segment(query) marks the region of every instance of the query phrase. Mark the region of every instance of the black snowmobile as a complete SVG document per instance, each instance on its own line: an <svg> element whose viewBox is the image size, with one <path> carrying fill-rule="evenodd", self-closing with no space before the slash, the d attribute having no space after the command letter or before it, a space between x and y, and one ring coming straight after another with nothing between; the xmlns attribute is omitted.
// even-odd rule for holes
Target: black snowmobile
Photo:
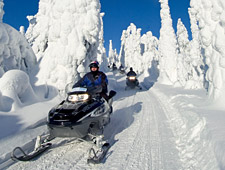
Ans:
<svg viewBox="0 0 225 170"><path fill-rule="evenodd" d="M116 71L117 69L117 68L115 64L116 63L113 63L112 68L113 71Z"/></svg>
<svg viewBox="0 0 225 170"><path fill-rule="evenodd" d="M139 86L139 82L136 76L132 75L129 76L128 75L126 79L126 83L127 87L126 85L125 90L129 89L127 88L133 89L137 87L138 88L141 90L143 88Z"/></svg>
<svg viewBox="0 0 225 170"><path fill-rule="evenodd" d="M114 91L110 91L109 96L108 102L103 98L99 94L102 90L100 86L91 88L77 87L72 89L68 94L66 100L64 100L58 105L53 108L49 111L47 123L48 131L49 133L45 139L39 139L39 145L35 146L34 152L30 154L25 154L20 147L13 150L21 150L23 152L23 156L17 157L13 151L12 158L18 160L22 161L26 161L31 159L51 146L50 141L57 137L72 137L82 139L89 141L93 143L93 148L90 149L89 154L88 162L97 163L101 162L110 146L109 144L103 140L103 132L104 128L110 121L110 115L112 112L112 105L113 97L117 93Z"/></svg>
<svg viewBox="0 0 225 170"><path fill-rule="evenodd" d="M126 72L125 73L125 68L122 66L120 66L119 69L120 74L125 74Z"/></svg>

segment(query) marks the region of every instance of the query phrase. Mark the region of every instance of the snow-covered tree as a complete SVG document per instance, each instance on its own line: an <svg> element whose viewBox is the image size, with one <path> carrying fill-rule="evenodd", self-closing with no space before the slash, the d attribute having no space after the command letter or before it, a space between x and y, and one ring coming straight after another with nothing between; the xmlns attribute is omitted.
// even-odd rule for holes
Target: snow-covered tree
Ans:
<svg viewBox="0 0 225 170"><path fill-rule="evenodd" d="M3 16L4 14L4 9L3 11L4 4L3 0L0 0L0 22L2 23Z"/></svg>
<svg viewBox="0 0 225 170"><path fill-rule="evenodd" d="M126 36L126 30L123 30L121 38L121 44L120 51L118 57L118 59L119 63L123 65L124 67L125 65L125 42L126 38L125 40Z"/></svg>
<svg viewBox="0 0 225 170"><path fill-rule="evenodd" d="M101 23L100 5L99 0L68 0L64 1L52 0L40 0L38 13L34 16L29 16L28 19L30 23L29 27L26 33L26 35L40 63L40 70L37 75L39 84L46 83L54 86L61 90L65 88L66 84L76 81L89 70L88 66L91 60L95 60L97 59L99 44L100 43L99 34L102 30Z"/></svg>
<svg viewBox="0 0 225 170"><path fill-rule="evenodd" d="M3 7L4 5L3 0L0 0L0 77L6 72L9 70L16 69L22 70L30 74L32 70L32 69L36 64L36 58L31 47L29 45L25 37L19 32L8 24L2 23L2 21L4 13Z"/></svg>
<svg viewBox="0 0 225 170"><path fill-rule="evenodd" d="M203 54L205 58L205 61L208 67L207 73L206 77L209 83L208 92L210 100L224 107L223 101L225 94L225 40L225 1L221 0L191 0L191 7L196 11L197 15L197 19L200 31L200 34L199 34L203 50Z"/></svg>
<svg viewBox="0 0 225 170"><path fill-rule="evenodd" d="M112 40L110 40L109 43L109 47L108 58L108 62L111 67L113 63L118 66L119 66L118 57L118 55L116 49L113 50Z"/></svg>
<svg viewBox="0 0 225 170"><path fill-rule="evenodd" d="M190 19L192 36L192 41L191 39L189 46L190 44L190 63L189 72L188 81L186 84L186 88L192 88L194 89L199 88L203 88L204 84L204 71L205 65L203 61L203 57L201 51L201 44L199 34L198 15L198 13L194 7L193 6L191 1L191 8L188 9Z"/></svg>
<svg viewBox="0 0 225 170"><path fill-rule="evenodd" d="M19 32L23 35L25 36L25 30L24 26L20 26L20 28Z"/></svg>
<svg viewBox="0 0 225 170"><path fill-rule="evenodd" d="M112 47L112 40L110 40L109 43L109 48L108 55L108 59L109 65L113 65L112 64L114 61L114 51Z"/></svg>
<svg viewBox="0 0 225 170"><path fill-rule="evenodd" d="M189 79L191 79L192 67L191 68L190 47L190 43L188 39L188 35L186 27L185 27L180 18L179 17L177 24L177 34L178 50L177 67L177 73L179 85L183 86L184 87Z"/></svg>
<svg viewBox="0 0 225 170"><path fill-rule="evenodd" d="M161 15L161 25L159 41L159 54L160 52L159 63L160 73L158 81L160 82L160 83L173 85L177 80L177 43L175 34L174 30L172 26L172 21L170 13L170 9L168 5L168 0L158 0L161 4L160 17Z"/></svg>
<svg viewBox="0 0 225 170"><path fill-rule="evenodd" d="M139 73L144 73L146 77L150 76L152 80L156 80L158 77L158 54L158 40L157 38L153 36L151 31L149 31L141 36L141 29L139 28L137 29L135 25L132 22L127 29L128 30L124 30L121 37L121 45L120 52L118 58L118 62L117 66L123 65L124 66L128 69L133 66L134 71L138 72Z"/></svg>
<svg viewBox="0 0 225 170"><path fill-rule="evenodd" d="M119 63L128 68L131 67L133 67L134 71L138 72L139 73L143 72L143 69L140 61L142 61L141 50L140 42L141 40L141 29L139 28L137 29L135 25L132 23L128 26L127 30L124 30L121 37L121 47L120 52L118 57Z"/></svg>
<svg viewBox="0 0 225 170"><path fill-rule="evenodd" d="M141 37L141 54L143 57L142 63L145 77L151 78L149 79L152 81L156 81L159 75L158 66L158 56L159 58L158 49L158 40L157 38L153 36L151 31L149 31Z"/></svg>
<svg viewBox="0 0 225 170"><path fill-rule="evenodd" d="M101 29L99 35L99 44L97 56L97 60L100 64L100 69L105 71L108 69L107 65L108 67L108 62L106 52L104 45L104 38L103 33L104 35L103 25L103 21L102 17L103 18L105 14L104 13L100 13L101 19L100 17L101 25Z"/></svg>

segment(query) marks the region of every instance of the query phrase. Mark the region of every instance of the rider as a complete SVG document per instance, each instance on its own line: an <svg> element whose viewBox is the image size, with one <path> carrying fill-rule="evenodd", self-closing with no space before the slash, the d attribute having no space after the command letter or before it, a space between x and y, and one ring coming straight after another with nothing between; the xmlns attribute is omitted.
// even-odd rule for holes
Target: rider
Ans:
<svg viewBox="0 0 225 170"><path fill-rule="evenodd" d="M137 75L133 70L132 66L131 68L130 66L130 70L127 74L127 79L126 83L130 82L129 81L129 77L135 76L136 78ZM138 85L139 89L141 89L143 88L139 86L139 81L135 78L135 79L131 81L134 82L137 87ZM127 85L128 85L128 84L127 83Z"/></svg>
<svg viewBox="0 0 225 170"><path fill-rule="evenodd" d="M108 81L107 77L103 72L99 71L99 63L96 61L94 61L89 64L90 70L91 71L84 75L85 76L78 81L78 82L73 85L73 87L77 87L81 86L81 87L85 86L88 87L99 86L99 84L102 88L102 92L100 94L107 102L109 98L107 94L108 90L107 85L108 85Z"/></svg>
<svg viewBox="0 0 225 170"><path fill-rule="evenodd" d="M117 68L115 64L116 63L113 63L112 68L114 70L118 69Z"/></svg>
<svg viewBox="0 0 225 170"><path fill-rule="evenodd" d="M124 68L122 64L121 64L119 68L119 70L123 70Z"/></svg>
<svg viewBox="0 0 225 170"><path fill-rule="evenodd" d="M130 76L134 76L138 75L134 72L132 67L130 67L130 70L127 74L128 78Z"/></svg>

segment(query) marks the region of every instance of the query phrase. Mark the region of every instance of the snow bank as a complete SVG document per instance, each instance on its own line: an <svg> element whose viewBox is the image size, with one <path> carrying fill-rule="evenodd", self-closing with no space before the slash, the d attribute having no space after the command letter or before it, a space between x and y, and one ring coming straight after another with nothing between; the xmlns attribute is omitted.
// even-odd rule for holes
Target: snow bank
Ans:
<svg viewBox="0 0 225 170"><path fill-rule="evenodd" d="M13 111L26 105L34 103L38 101L38 100L30 84L29 77L25 72L18 70L9 70L11 71L7 71L0 80L1 97L1 101L0 103L2 107L1 106L1 111Z"/></svg>
<svg viewBox="0 0 225 170"><path fill-rule="evenodd" d="M156 83L151 90L154 94L165 107L164 108L168 122L173 132L180 158L182 162L183 169L219 169L221 163L224 163L216 159L219 152L214 150L214 147L220 147L222 153L224 153L224 150L222 146L215 145L215 142L218 142L218 137L214 136L213 131L216 126L219 135L224 133L222 126L215 125L211 127L209 124L215 121L208 117L208 111L205 107L205 99L206 95L203 89L199 90L185 90L182 88L175 88L172 86L167 86Z"/></svg>
<svg viewBox="0 0 225 170"><path fill-rule="evenodd" d="M98 52L99 44L104 42L101 37L103 31L101 26L102 22L102 15L100 13L100 5L99 0L72 0L62 1L40 0L38 13L34 16L27 16L30 24L26 34L26 36L34 51L40 63L40 70L37 75L38 79L36 84L47 84L55 86L60 90L64 90L65 86L69 83L77 81L82 76L89 70L88 66L91 60L96 60L97 56L102 56ZM102 44L100 49L102 50Z"/></svg>

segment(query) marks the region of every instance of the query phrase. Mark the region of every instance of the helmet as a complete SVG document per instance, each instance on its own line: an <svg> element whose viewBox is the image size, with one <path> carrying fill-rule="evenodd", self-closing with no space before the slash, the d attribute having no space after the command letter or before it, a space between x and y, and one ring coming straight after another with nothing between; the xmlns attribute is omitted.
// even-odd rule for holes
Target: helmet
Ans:
<svg viewBox="0 0 225 170"><path fill-rule="evenodd" d="M90 68L94 67L99 68L99 64L98 61L92 61L89 66Z"/></svg>
<svg viewBox="0 0 225 170"><path fill-rule="evenodd" d="M130 71L133 71L133 69L134 68L130 67Z"/></svg>

